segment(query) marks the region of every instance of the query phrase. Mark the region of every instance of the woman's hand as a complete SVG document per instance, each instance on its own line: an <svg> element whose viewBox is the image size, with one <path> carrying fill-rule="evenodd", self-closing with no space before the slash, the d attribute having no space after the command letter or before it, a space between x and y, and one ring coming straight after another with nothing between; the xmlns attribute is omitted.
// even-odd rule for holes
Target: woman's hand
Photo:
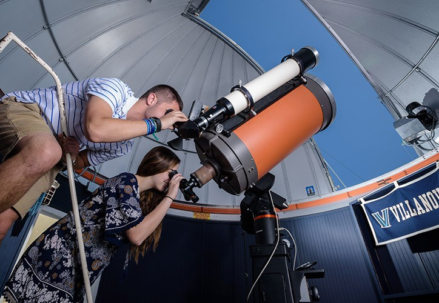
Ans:
<svg viewBox="0 0 439 303"><path fill-rule="evenodd" d="M178 173L174 175L169 181L167 194L166 195L173 199L175 199L178 193L179 188L181 180L185 178L179 173Z"/></svg>

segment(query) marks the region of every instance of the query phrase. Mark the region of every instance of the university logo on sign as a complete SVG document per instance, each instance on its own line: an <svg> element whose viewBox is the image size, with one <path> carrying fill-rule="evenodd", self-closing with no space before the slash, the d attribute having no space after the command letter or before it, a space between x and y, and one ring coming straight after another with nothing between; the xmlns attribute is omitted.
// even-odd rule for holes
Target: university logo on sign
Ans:
<svg viewBox="0 0 439 303"><path fill-rule="evenodd" d="M360 199L361 204L365 213L375 239L377 245L385 244L422 233L439 227L439 172L437 164L437 163L400 180Z"/></svg>

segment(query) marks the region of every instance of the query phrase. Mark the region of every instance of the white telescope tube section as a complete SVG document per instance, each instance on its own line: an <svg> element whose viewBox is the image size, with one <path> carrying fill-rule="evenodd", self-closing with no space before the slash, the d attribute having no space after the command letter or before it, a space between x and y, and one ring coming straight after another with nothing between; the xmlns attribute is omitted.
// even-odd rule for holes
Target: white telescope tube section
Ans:
<svg viewBox="0 0 439 303"><path fill-rule="evenodd" d="M87 302L92 303L93 302L88 272L84 246L82 235L82 231L79 213L73 170L71 155L67 152L66 158L70 190L72 201L72 205L74 216L79 249L83 276L86 293ZM41 65L53 78L56 84L60 115L61 128L64 134L69 135L68 132L67 123L65 115L64 102L61 83L58 77L50 66L48 65L14 34L10 31L0 42L0 54L12 40Z"/></svg>
<svg viewBox="0 0 439 303"><path fill-rule="evenodd" d="M300 68L298 64L295 60L289 59L282 63L243 86L250 92L250 93L255 103L288 81L294 78L300 74ZM235 114L239 113L248 107L248 101L244 94L237 89L224 97L226 99L230 101L235 111Z"/></svg>
<svg viewBox="0 0 439 303"><path fill-rule="evenodd" d="M198 138L203 130L207 129L211 125L236 115L245 110L252 110L255 103L288 82L296 78L306 79L302 76L307 70L316 66L318 62L319 58L318 52L312 47L307 47L300 49L296 54L287 56L282 59L282 63L243 86L236 86L232 88L232 92L226 96L218 100L214 106L213 106L202 115L194 120L189 120L178 127L179 136L186 139L193 138Z"/></svg>
<svg viewBox="0 0 439 303"><path fill-rule="evenodd" d="M244 85L244 87L249 92L253 99L254 103L255 103L282 85L305 72L308 68L305 66L301 66L294 56L292 57L294 58L288 59L255 79ZM249 102L243 93L238 89L223 97L231 103L235 111L235 115L248 108ZM308 46L301 49L298 54L302 51L305 50L312 53L314 58L315 63L313 67L317 65L319 58L318 52L312 47Z"/></svg>

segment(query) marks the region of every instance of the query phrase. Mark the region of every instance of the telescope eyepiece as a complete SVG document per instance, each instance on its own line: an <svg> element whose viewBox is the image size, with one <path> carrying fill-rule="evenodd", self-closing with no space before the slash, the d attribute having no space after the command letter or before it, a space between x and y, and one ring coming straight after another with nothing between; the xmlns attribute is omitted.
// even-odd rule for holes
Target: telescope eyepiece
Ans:
<svg viewBox="0 0 439 303"><path fill-rule="evenodd" d="M187 201L191 201L194 203L198 202L199 198L194 192L193 189L196 185L194 180L191 179L189 182L187 179L181 179L179 188L183 195L185 200ZM174 175L178 174L178 171L174 170L172 170L169 174L169 180L170 178L171 180Z"/></svg>
<svg viewBox="0 0 439 303"><path fill-rule="evenodd" d="M194 192L193 189L194 186L195 188L195 184L192 180L183 179L180 183L180 189L186 201L190 201L190 200L194 203L198 202L199 198Z"/></svg>

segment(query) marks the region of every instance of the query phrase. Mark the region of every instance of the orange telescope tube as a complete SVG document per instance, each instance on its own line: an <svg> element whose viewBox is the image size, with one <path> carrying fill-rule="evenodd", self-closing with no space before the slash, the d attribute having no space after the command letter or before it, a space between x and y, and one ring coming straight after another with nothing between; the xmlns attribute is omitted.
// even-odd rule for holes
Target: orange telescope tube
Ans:
<svg viewBox="0 0 439 303"><path fill-rule="evenodd" d="M315 77L306 75L306 84L301 84L283 95L254 117L237 128L228 136L211 129L206 130L195 142L198 155L204 166L192 174L197 180L199 184L203 185L212 179L223 189L229 193L237 195L250 188L256 182L302 144L315 134L329 126L335 117L336 108L333 96L329 89L322 81Z"/></svg>
<svg viewBox="0 0 439 303"><path fill-rule="evenodd" d="M323 115L320 109L320 105L313 94L302 85L279 100L274 104L257 116L257 118L252 119L234 131L234 132L248 149L251 154L256 165L259 179L308 139L319 131L323 120Z"/></svg>

